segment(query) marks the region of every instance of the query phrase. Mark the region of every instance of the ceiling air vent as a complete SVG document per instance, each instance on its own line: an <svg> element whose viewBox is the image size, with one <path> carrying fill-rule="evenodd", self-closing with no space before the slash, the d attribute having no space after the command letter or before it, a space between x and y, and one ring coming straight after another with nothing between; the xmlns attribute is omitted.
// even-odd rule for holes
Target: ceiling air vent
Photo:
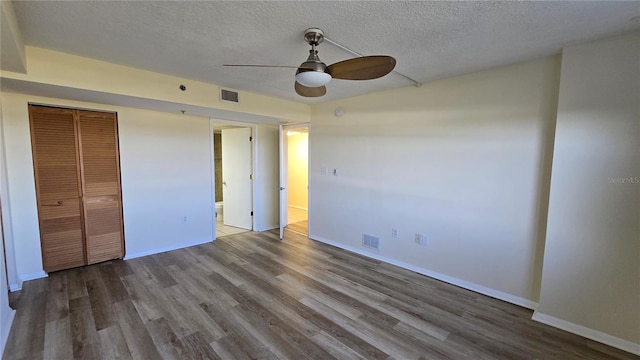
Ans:
<svg viewBox="0 0 640 360"><path fill-rule="evenodd" d="M221 89L220 97L221 101L231 102L235 103L239 103L239 96L238 92L233 91L224 89Z"/></svg>
<svg viewBox="0 0 640 360"><path fill-rule="evenodd" d="M362 239L363 246L368 247L374 249L379 249L379 238L371 235L365 234L363 234Z"/></svg>

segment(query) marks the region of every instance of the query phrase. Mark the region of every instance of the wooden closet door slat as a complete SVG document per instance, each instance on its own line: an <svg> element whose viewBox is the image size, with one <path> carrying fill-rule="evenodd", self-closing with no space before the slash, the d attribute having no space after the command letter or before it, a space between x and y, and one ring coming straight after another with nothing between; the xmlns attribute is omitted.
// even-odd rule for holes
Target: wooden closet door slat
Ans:
<svg viewBox="0 0 640 360"><path fill-rule="evenodd" d="M82 209L75 118L72 110L29 105L33 157L37 196L44 271L50 272L85 265L85 252L83 238Z"/></svg>
<svg viewBox="0 0 640 360"><path fill-rule="evenodd" d="M83 191L87 255L88 264L124 257L123 231L117 129L117 120L115 114L80 110L78 116Z"/></svg>

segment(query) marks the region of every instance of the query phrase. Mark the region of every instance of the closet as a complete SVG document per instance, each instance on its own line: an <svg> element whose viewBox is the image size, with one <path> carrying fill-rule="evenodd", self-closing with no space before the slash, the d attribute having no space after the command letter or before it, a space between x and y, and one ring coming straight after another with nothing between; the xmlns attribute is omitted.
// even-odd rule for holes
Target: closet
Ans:
<svg viewBox="0 0 640 360"><path fill-rule="evenodd" d="M117 118L115 113L29 105L29 113L41 243L44 271L50 272L124 257L124 244L118 142Z"/></svg>

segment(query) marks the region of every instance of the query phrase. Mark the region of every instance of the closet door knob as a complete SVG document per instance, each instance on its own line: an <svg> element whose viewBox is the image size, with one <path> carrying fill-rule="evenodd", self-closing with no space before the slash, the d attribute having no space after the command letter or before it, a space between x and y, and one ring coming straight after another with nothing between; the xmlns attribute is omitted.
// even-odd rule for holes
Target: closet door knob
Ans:
<svg viewBox="0 0 640 360"><path fill-rule="evenodd" d="M64 202L63 200L60 200L58 201L54 204L44 204L41 206L48 206L50 207L61 206L65 203Z"/></svg>

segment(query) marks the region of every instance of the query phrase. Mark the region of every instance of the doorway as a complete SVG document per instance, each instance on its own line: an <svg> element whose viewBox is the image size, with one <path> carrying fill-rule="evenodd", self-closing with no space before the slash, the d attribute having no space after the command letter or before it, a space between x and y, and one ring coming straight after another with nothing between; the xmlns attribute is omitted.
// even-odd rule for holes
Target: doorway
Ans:
<svg viewBox="0 0 640 360"><path fill-rule="evenodd" d="M213 140L215 191L215 207L214 212L215 220L216 238L245 232L253 230L253 163L252 128L233 125L213 125Z"/></svg>
<svg viewBox="0 0 640 360"><path fill-rule="evenodd" d="M281 228L285 228L304 235L308 235L308 230L309 226L308 221L308 174L309 128L307 124L304 125L288 126L283 127L281 133L282 150L281 163L281 172L282 176L281 187ZM283 233L281 230L281 238Z"/></svg>

